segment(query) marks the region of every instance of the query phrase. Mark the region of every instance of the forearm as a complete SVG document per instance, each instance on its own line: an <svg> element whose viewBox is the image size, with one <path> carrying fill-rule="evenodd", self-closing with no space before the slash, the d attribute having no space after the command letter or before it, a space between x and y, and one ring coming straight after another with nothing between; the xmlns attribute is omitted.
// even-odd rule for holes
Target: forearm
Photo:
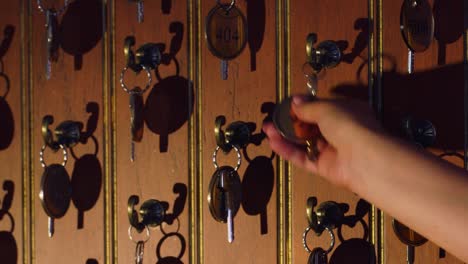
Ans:
<svg viewBox="0 0 468 264"><path fill-rule="evenodd" d="M356 166L351 167L351 178L348 185L351 190L364 198L371 201L387 213L424 235L429 239L439 245L448 249L452 249L452 253L464 261L468 261L465 238L468 233L468 177L464 170L448 163L430 154L412 147L397 140L366 130L356 142L353 158L353 162Z"/></svg>

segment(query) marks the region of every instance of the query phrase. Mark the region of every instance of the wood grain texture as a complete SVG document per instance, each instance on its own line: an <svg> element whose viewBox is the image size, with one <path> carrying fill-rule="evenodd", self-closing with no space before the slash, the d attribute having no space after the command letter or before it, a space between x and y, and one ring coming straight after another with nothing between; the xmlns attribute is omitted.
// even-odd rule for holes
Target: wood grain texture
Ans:
<svg viewBox="0 0 468 264"><path fill-rule="evenodd" d="M36 2L32 3L32 53L28 54L32 61L31 88L33 92L33 120L32 129L34 137L32 149L34 153L32 157L34 187L32 191L35 212L33 221L35 236L31 239L35 240L34 259L36 263L85 263L93 259L100 263L104 263L105 236L102 182L103 155L102 106L103 95L102 12L103 5L101 1L93 0L82 0L72 2L63 14L59 16L60 47L58 61L52 64L52 75L50 80L45 80L45 17L36 7ZM66 168L71 178L83 183L74 188L74 197L82 196L84 191L93 206L84 212L83 225L81 229L78 225L78 209L80 202L72 202L65 216L55 221L55 235L50 239L47 234L47 218L38 196L43 169L40 165L38 153L43 143L41 132L41 122L44 115L52 115L56 121L51 126L51 130L65 120L83 122L83 130L91 133L97 139L97 147L91 138L84 144L80 143L74 149L77 158L97 152L96 156L102 169L92 170L84 164L77 166L77 161L70 155ZM62 157L61 152L54 153L47 148L45 157L48 164L61 162ZM75 179L71 177L76 169L88 171ZM44 4L61 7L61 1L52 1ZM92 116L97 117L97 122L88 122ZM81 64L77 55L82 54ZM89 186L93 186L94 194Z"/></svg>
<svg viewBox="0 0 468 264"><path fill-rule="evenodd" d="M367 40L368 36L367 25L367 1L291 1L290 22L290 48L291 52L290 63L290 89L292 94L302 94L307 93L306 79L302 69L303 65L306 61L306 54L305 50L306 38L309 33L316 33L318 37L318 43L327 40L339 41L344 49L343 53L345 59L335 68L327 70L318 83L318 98L325 98L343 96L367 101ZM292 182L293 263L305 263L310 255L302 247L302 234L308 225L306 217L306 201L308 197L313 196L317 197L319 203L330 200L335 202L348 204L350 209L345 215L353 215L359 198L346 190L333 186L318 176L293 167L291 176ZM318 247L327 248L330 242L329 236L325 231L319 239L311 233L308 238L308 243L311 248ZM359 223L353 228L343 228L344 239L357 238L363 238L363 228ZM340 244L338 238L335 250ZM360 67L363 67L361 72L359 72ZM333 254L328 254L330 259ZM367 222L367 216L363 219Z"/></svg>
<svg viewBox="0 0 468 264"><path fill-rule="evenodd" d="M407 48L400 34L399 25L400 10L402 1L383 1L383 46L384 68L383 80L385 118L384 122L389 129L397 134L399 127L398 120L406 115L427 119L433 123L437 131L437 137L436 142L430 151L437 155L445 152L458 151L463 156L464 132L463 95L463 37L463 1L435 1L429 1L434 13L436 28L435 39L426 51L415 54L415 72L411 77L407 73ZM385 262L390 263L400 263L406 260L406 247L397 238L393 231L391 222L392 218L387 215L385 221L385 242L386 248ZM415 263L462 263L448 253L445 258L439 259L439 247L430 242L416 248ZM453 157L446 157L446 159L458 165L463 167L463 159ZM446 50L445 57L442 50Z"/></svg>
<svg viewBox="0 0 468 264"><path fill-rule="evenodd" d="M162 224L166 233L175 232L179 235L164 236L159 227L151 230L151 238L145 246L144 263L164 262L171 258L179 258L184 263L188 263L189 253L189 226L188 222L189 202L189 167L188 154L190 147L188 141L188 119L193 110L192 104L194 89L187 78L188 70L188 25L186 1L162 0L162 1L144 1L144 23L137 23L137 8L135 3L130 1L116 1L115 38L115 69L117 76L115 80L115 95L117 99L116 112L116 131L117 191L118 195L117 200L118 258L119 263L129 263L134 261L136 244L129 239L127 232L129 225L127 213L127 202L130 195L139 195L140 204L149 199L155 199L165 203L168 208L166 214L173 219ZM136 40L134 50L146 43L159 43L163 49L163 63L158 67L161 78L160 80L152 70L153 81L149 90L144 94L145 106L145 125L142 142L136 143L134 163L130 162L130 132L129 95L122 90L118 78L126 63L123 50L124 39L128 36L134 36ZM137 85L142 87L147 80L144 72L136 76L132 71L128 71L124 77L130 89Z"/></svg>
<svg viewBox="0 0 468 264"><path fill-rule="evenodd" d="M255 42L248 45L238 57L229 61L228 80L221 80L220 60L212 55L208 49L205 39L202 39L201 67L203 98L202 104L203 126L203 151L201 159L203 163L203 233L204 263L275 263L277 259L277 209L276 205L277 189L272 189L269 197L267 183L273 183L276 187L277 175L268 174L268 167L273 165L273 161L265 163L257 163L259 157L270 157L271 151L265 141L258 147L252 144L247 147L248 156L253 162L247 161L244 154L239 174L243 182L244 202L234 219L235 227L235 241L230 245L227 240L227 229L226 224L216 222L211 216L206 200L209 182L215 170L211 157L216 145L214 130L214 122L217 115L225 115L228 124L235 121L253 122L256 126L254 133L259 135L262 123L267 114L262 112L262 107L266 103L276 101L276 49L275 45L276 37L276 25L275 21L276 11L275 1L236 1L236 6L246 15L251 33L262 34L255 37ZM266 219L267 231L262 234L260 216L255 213L261 205L255 203L266 198ZM215 6L215 1L201 1L202 25L211 9ZM218 156L218 164L235 165L235 155L231 152L227 157L220 152ZM251 51L256 51L256 69L252 70Z"/></svg>
<svg viewBox="0 0 468 264"><path fill-rule="evenodd" d="M2 164L2 171L0 174L0 183L1 187L0 196L0 248L0 252L2 263L21 263L23 260L23 219L22 215L23 206L22 202L23 188L22 155L23 155L21 137L22 124L21 119L21 64L19 63L21 55L21 23L20 18L21 2L7 2L0 11L0 103L1 107L0 114L1 125L0 140L0 164ZM11 215L12 219L7 215Z"/></svg>

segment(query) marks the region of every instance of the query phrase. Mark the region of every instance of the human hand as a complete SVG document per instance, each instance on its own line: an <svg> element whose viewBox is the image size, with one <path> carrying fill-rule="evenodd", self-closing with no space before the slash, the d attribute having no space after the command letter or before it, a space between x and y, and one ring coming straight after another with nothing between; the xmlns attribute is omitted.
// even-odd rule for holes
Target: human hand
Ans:
<svg viewBox="0 0 468 264"><path fill-rule="evenodd" d="M284 139L275 128L272 123L265 123L263 127L264 132L267 134L271 148L282 157L290 162L311 172L316 173L337 185L348 186L350 178L354 177L355 172L359 170L358 166L363 166L362 159L360 156L360 151L362 147L373 147L366 145L366 137L373 133L383 133L382 129L372 113L368 105L354 102L339 100L323 100L305 101L303 96L294 96L292 106L292 110L296 115L299 120L311 124L317 124L321 132L324 139L319 139L317 145L320 155L316 161L312 161L308 159L305 149L290 142Z"/></svg>

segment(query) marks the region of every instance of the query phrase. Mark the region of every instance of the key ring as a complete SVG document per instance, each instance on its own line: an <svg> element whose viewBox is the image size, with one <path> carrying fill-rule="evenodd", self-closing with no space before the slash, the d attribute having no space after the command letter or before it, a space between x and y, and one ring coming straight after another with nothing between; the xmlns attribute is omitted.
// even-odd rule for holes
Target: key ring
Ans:
<svg viewBox="0 0 468 264"><path fill-rule="evenodd" d="M160 229L163 234L167 236L167 235L171 233L175 233L179 232L180 228L180 222L179 218L174 219L177 221L177 228L175 232L172 232L168 233L164 230L163 226L164 222L160 224ZM168 223L167 226L170 226Z"/></svg>
<svg viewBox="0 0 468 264"><path fill-rule="evenodd" d="M310 230L312 229L310 225L309 227L307 227L303 234L303 245L305 249L308 253L312 253L312 250L308 247L306 238ZM326 230L329 232L331 239L330 247L326 250L327 255L334 247L335 243L335 236L333 232L329 227L325 227L325 231Z"/></svg>
<svg viewBox="0 0 468 264"><path fill-rule="evenodd" d="M131 94L140 94L140 95L147 91L149 89L152 82L152 80L151 73L149 69L143 65L141 65L142 69L143 69L146 71L148 79L148 81L145 87L145 88L138 92L133 91L129 90L124 81L124 76L129 67L127 66L124 67L121 73L120 78L120 82L121 86L126 93Z"/></svg>
<svg viewBox="0 0 468 264"><path fill-rule="evenodd" d="M145 243L149 240L150 236L150 231L147 225L145 225L146 235L146 239L144 240L137 240L139 241L134 240L132 233L132 229L134 229L132 225L130 225L128 231L128 235L131 241L135 242L136 243L140 242L140 241L144 243Z"/></svg>
<svg viewBox="0 0 468 264"><path fill-rule="evenodd" d="M144 251L144 247L145 241L138 241L137 244L135 252L135 258L136 264L142 264L143 262Z"/></svg>
<svg viewBox="0 0 468 264"><path fill-rule="evenodd" d="M41 150L39 154L39 160L41 164L42 167L45 168L48 166L45 162L44 159L44 153L47 146L45 143L41 148ZM62 149L63 153L64 156L63 161L61 165L64 167L65 167L68 159L68 153L64 145L60 144L59 147Z"/></svg>
<svg viewBox="0 0 468 264"><path fill-rule="evenodd" d="M231 0L231 3L229 4L223 4L222 5L221 0L216 0L217 4L221 7L227 12L228 12L234 7L236 0Z"/></svg>
<svg viewBox="0 0 468 264"><path fill-rule="evenodd" d="M64 0L64 6L60 9L51 13L55 16L57 16L63 13L67 7L69 3L69 0ZM38 8L42 14L43 13L46 11L46 10L43 5L42 0L37 0L37 4Z"/></svg>
<svg viewBox="0 0 468 264"><path fill-rule="evenodd" d="M236 151L237 157L237 163L235 169L234 167L234 171L236 171L240 168L241 162L241 154L239 150L240 149L233 145L232 144L232 148ZM217 162L217 154L220 148L220 146L217 146L213 154L212 158L215 169L218 169L219 167L218 163Z"/></svg>

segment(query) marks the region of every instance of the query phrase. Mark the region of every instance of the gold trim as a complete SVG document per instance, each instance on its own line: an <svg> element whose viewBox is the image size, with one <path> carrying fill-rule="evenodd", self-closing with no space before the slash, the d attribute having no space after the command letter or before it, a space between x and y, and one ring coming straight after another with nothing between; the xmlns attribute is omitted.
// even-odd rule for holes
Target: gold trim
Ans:
<svg viewBox="0 0 468 264"><path fill-rule="evenodd" d="M32 153L31 148L31 141L32 135L30 130L31 128L32 120L29 103L32 96L28 89L31 82L30 70L30 57L26 57L32 53L30 53L31 47L31 43L25 40L31 35L29 31L31 23L31 16L28 15L30 10L30 5L29 1L20 1L20 23L21 45L20 49L21 57L21 107L21 127L22 175L22 202L23 206L22 215L22 259L24 264L32 263L32 259L30 253L32 249L30 230L32 224L30 211L33 203L30 203L31 196L33 188L31 188L31 157Z"/></svg>
<svg viewBox="0 0 468 264"><path fill-rule="evenodd" d="M286 163L282 158L277 158L277 167L276 171L277 175L277 206L278 210L277 221L277 232L278 236L277 247L277 263L282 264L288 263L290 256L288 249L290 241L288 239L289 227L287 227L285 222L286 218L286 206L285 202L287 201L286 195L286 191L284 188L286 180L286 170L288 169ZM276 87L277 103L284 99L284 84L283 73L285 72L283 63L284 55L284 49L283 51L284 42L285 10L285 0L276 0L277 11L276 16L277 16L276 23L276 56L277 66ZM286 0L287 4L289 4L289 0Z"/></svg>
<svg viewBox="0 0 468 264"><path fill-rule="evenodd" d="M103 93L102 97L103 103L103 137L104 145L103 149L104 173L105 177L104 184L104 213L105 217L104 222L104 240L105 238L104 252L105 264L118 263L117 246L118 248L117 231L117 212L116 174L116 147L116 99L113 92L114 87L115 73L114 65L115 59L115 2L111 0L107 0L102 3L104 12L103 21L103 25L108 25L110 29L110 33L104 29L103 38L103 71L102 75L103 81Z"/></svg>
<svg viewBox="0 0 468 264"><path fill-rule="evenodd" d="M200 241L202 238L199 234L197 219L201 219L200 214L201 211L198 210L198 194L200 191L197 187L198 178L198 174L197 161L197 152L199 145L199 134L198 113L200 105L197 98L198 94L196 88L199 88L198 79L196 72L199 57L196 52L198 47L197 45L197 22L199 17L194 16L197 10L196 7L191 0L187 0L187 15L189 32L188 41L188 63L187 67L188 71L188 79L190 80L189 89L194 89L193 97L197 100L193 100L194 104L190 109L197 109L196 113L192 114L188 122L188 139L189 151L188 155L189 165L189 184L190 190L194 190L190 193L189 222L189 240L190 248L189 263L200 263L200 259L196 259L199 255L199 249Z"/></svg>
<svg viewBox="0 0 468 264"><path fill-rule="evenodd" d="M28 72L29 82L27 91L27 98L29 106L28 113L26 114L28 119L28 127L26 128L29 132L28 136L29 140L29 152L28 156L30 160L25 160L30 164L26 164L26 168L30 174L28 190L29 194L29 211L30 215L29 219L29 231L30 247L29 252L30 256L29 259L31 264L35 263L35 243L36 245L35 236L35 198L34 194L35 186L35 168L33 159L35 151L34 148L34 130L33 132L34 124L34 115L30 113L34 113L34 85L33 60L33 15L32 0L30 0L27 7L28 11L28 38L29 36L28 45Z"/></svg>
<svg viewBox="0 0 468 264"><path fill-rule="evenodd" d="M285 197L287 198L286 203L286 208L287 212L285 222L286 228L286 239L287 245L286 250L286 263L290 264L293 263L293 255L292 251L293 245L293 236L292 238L293 230L292 222L293 212L293 207L292 209L293 200L292 193L293 195L292 178L292 165L288 161L287 166L286 175L284 175L285 185L286 186ZM290 28L291 30L290 11L290 0L286 0L285 3L284 19L285 23L285 48L286 58L285 62L286 74L285 73L286 79L286 87L282 88L285 90L287 98L291 95L291 36ZM281 50L283 48L280 46Z"/></svg>
<svg viewBox="0 0 468 264"><path fill-rule="evenodd" d="M195 90L196 94L196 104L197 110L195 124L197 141L196 143L198 152L196 157L197 165L197 177L198 187L196 192L198 197L197 214L198 219L194 219L198 222L198 242L197 246L198 254L198 263L204 263L204 249L203 236L204 232L203 205L203 164L202 160L203 154L203 134L202 123L203 125L202 104L203 95L202 90L202 71L200 70L202 66L201 56L202 52L201 46L202 36L202 25L201 0L197 0L197 24L196 52L196 59L197 63L196 72L196 78L197 85Z"/></svg>

